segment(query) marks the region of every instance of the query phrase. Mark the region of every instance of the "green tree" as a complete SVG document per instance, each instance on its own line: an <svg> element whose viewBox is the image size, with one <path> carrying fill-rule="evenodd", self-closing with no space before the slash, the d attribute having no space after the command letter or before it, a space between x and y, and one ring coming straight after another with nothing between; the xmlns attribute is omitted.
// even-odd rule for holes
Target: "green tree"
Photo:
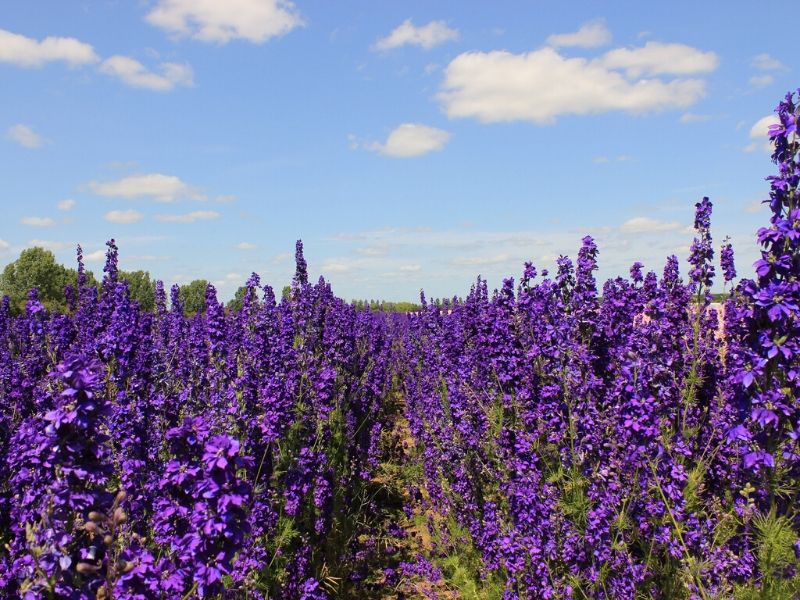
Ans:
<svg viewBox="0 0 800 600"><path fill-rule="evenodd" d="M24 311L28 292L32 288L37 288L39 297L47 309L54 311L64 311L66 307L64 292L65 283L77 283L69 276L76 273L55 262L54 254L48 250L38 247L33 247L22 251L18 259L7 265L0 276L0 295L6 295L10 297L12 311L16 314Z"/></svg>
<svg viewBox="0 0 800 600"><path fill-rule="evenodd" d="M179 287L179 298L183 306L184 312L189 315L205 312L205 292L208 284L207 280L202 279L198 279Z"/></svg>
<svg viewBox="0 0 800 600"><path fill-rule="evenodd" d="M120 280L127 281L131 299L137 301L142 309L152 313L155 309L155 300L156 282L150 278L150 273L140 270L130 272L120 271Z"/></svg>
<svg viewBox="0 0 800 600"><path fill-rule="evenodd" d="M235 312L241 310L244 304L244 301L247 296L248 292L247 286L241 286L236 290L234 298L227 303L226 307L227 309ZM255 288L252 292L252 298L258 303L258 298Z"/></svg>

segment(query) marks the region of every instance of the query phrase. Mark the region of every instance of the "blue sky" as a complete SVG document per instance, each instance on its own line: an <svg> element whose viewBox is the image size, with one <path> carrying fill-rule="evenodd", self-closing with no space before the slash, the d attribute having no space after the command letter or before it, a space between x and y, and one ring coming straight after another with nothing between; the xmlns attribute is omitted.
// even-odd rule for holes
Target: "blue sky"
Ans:
<svg viewBox="0 0 800 600"><path fill-rule="evenodd" d="M324 275L345 298L415 299L422 287L429 296L463 295L479 273L498 286L503 276L520 274L524 260L549 268L560 253L574 255L584 234L594 235L600 249L600 278L625 273L635 259L660 272L667 254L687 255L694 203L706 194L714 201L713 231L718 243L730 234L744 275L755 258L754 232L769 217L758 202L768 194L764 178L774 170L765 147L768 118L785 92L798 86L795 44L779 27L795 3L700 2L354 2L251 0L174 0L83 2L5 0L0 7L0 155L2 224L0 228L0 265L14 260L23 248L43 244L69 265L80 241L94 270L101 269L104 240L113 237L120 243L122 268L147 270L169 283L207 277L228 298L253 270L278 288L291 278L294 240L303 238L311 273Z"/></svg>

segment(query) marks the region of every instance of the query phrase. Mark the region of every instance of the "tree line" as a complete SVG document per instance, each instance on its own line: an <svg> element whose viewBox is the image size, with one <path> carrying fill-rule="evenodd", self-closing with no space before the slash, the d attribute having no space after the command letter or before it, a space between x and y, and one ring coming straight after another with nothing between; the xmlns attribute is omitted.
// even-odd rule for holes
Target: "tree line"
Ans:
<svg viewBox="0 0 800 600"><path fill-rule="evenodd" d="M49 311L65 313L68 309L65 287L70 286L77 287L77 270L58 263L53 253L45 248L33 247L22 251L18 258L6 266L0 275L0 297L9 295L12 314L20 314L24 312L29 289L37 288L39 299ZM127 282L130 297L137 302L143 310L151 312L155 310L156 280L152 278L149 272L143 270L127 271L119 270L120 280ZM190 315L205 312L205 293L208 281L204 279L197 279L179 287L179 296L185 313ZM419 310L419 305L409 302L388 302L377 300L358 300L353 302L356 309L389 312L411 312ZM247 293L247 288L241 285L226 306L231 310L240 310ZM86 271L87 283L99 287L99 281L91 271ZM289 293L291 287L285 286L282 291L284 296Z"/></svg>

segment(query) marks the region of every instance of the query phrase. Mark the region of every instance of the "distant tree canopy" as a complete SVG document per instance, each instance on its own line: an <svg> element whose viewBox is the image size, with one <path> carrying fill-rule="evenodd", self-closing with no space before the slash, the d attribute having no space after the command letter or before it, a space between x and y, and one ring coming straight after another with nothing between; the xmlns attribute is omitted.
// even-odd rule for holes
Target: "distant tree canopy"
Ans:
<svg viewBox="0 0 800 600"><path fill-rule="evenodd" d="M120 280L127 282L131 299L139 303L140 307L144 310L150 312L155 311L155 300L156 282L152 280L149 273L141 270L127 272L121 270L119 274Z"/></svg>
<svg viewBox="0 0 800 600"><path fill-rule="evenodd" d="M248 292L248 286L240 286L236 291L233 299L229 301L226 307L227 309L235 312L241 310L244 304L244 301L247 296ZM255 290L253 290L253 297L257 299L257 295Z"/></svg>
<svg viewBox="0 0 800 600"><path fill-rule="evenodd" d="M205 296L208 281L204 279L196 279L187 284L180 286L179 291L179 298L185 314L192 315L204 312L206 307Z"/></svg>
<svg viewBox="0 0 800 600"><path fill-rule="evenodd" d="M54 255L51 251L38 247L33 247L22 251L18 259L5 267L0 277L0 296L9 295L12 313L17 314L24 312L29 290L36 287L39 299L49 311L64 312L67 308L64 290L66 285L77 286L77 271L57 263ZM98 285L93 273L87 272L87 282L92 285Z"/></svg>
<svg viewBox="0 0 800 600"><path fill-rule="evenodd" d="M32 247L22 251L17 260L7 265L0 274L0 296L9 295L12 314L19 314L24 312L30 288L37 288L39 299L49 311L65 313L68 309L64 288L68 285L77 286L77 270L60 265L51 251L40 247ZM119 279L127 283L131 300L137 301L143 310L150 312L155 311L155 300L156 282L146 270L119 271ZM205 294L208 280L198 279L179 287L179 297L185 313L190 315L205 312ZM357 300L352 303L357 309L390 312L411 312L420 310L420 305L409 302L387 302L375 300ZM234 298L227 303L226 308L232 311L240 311L247 293L247 286L241 286L236 291ZM99 287L99 283L91 271L86 271L87 284ZM282 288L282 295L285 299L291 295L291 285Z"/></svg>
<svg viewBox="0 0 800 600"><path fill-rule="evenodd" d="M357 300L352 303L357 310L368 310L387 312L400 312L398 313L415 312L421 310L421 305L410 302L391 302L375 300Z"/></svg>

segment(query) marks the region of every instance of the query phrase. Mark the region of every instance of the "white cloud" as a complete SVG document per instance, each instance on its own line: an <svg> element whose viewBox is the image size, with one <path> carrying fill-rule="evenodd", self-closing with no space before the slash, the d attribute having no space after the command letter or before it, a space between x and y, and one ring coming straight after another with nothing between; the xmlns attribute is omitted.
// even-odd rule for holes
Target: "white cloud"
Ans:
<svg viewBox="0 0 800 600"><path fill-rule="evenodd" d="M31 216L29 217L23 217L20 221L21 224L31 226L47 227L52 226L56 223L52 218L48 217L39 217Z"/></svg>
<svg viewBox="0 0 800 600"><path fill-rule="evenodd" d="M62 211L68 211L72 209L76 205L76 201L73 199L63 199L57 203L57 208Z"/></svg>
<svg viewBox="0 0 800 600"><path fill-rule="evenodd" d="M10 244L1 238L0 239L0 253L4 253L8 251L10 247Z"/></svg>
<svg viewBox="0 0 800 600"><path fill-rule="evenodd" d="M418 264L407 264L405 265L401 265L398 269L402 272L409 272L409 273L421 271L422 267Z"/></svg>
<svg viewBox="0 0 800 600"><path fill-rule="evenodd" d="M5 30L0 29L0 63L7 63L22 67L40 67L49 62L60 61L67 63L71 67L76 67L97 62L99 59L91 45L81 42L75 38L61 37L47 37L41 41Z"/></svg>
<svg viewBox="0 0 800 600"><path fill-rule="evenodd" d="M200 41L225 44L234 39L242 39L259 44L277 36L281 36L302 25L303 21L292 2L288 0L227 0L223 2L216 0L159 0L158 4L147 14L146 19L149 23L177 36L188 36Z"/></svg>
<svg viewBox="0 0 800 600"><path fill-rule="evenodd" d="M371 257L379 257L386 256L389 250L389 246L385 244L377 245L356 248L355 252L361 255Z"/></svg>
<svg viewBox="0 0 800 600"><path fill-rule="evenodd" d="M106 256L106 251L103 249L101 249L90 253L84 254L83 258L85 262L100 262L105 260Z"/></svg>
<svg viewBox="0 0 800 600"><path fill-rule="evenodd" d="M746 152L751 153L759 149L761 149L767 153L771 153L772 147L768 137L769 126L775 124L780 123L776 115L768 115L758 120L751 128L749 134L751 142L742 149Z"/></svg>
<svg viewBox="0 0 800 600"><path fill-rule="evenodd" d="M105 214L105 220L111 223L122 224L131 224L140 221L143 217L142 213L132 209L130 210L114 210Z"/></svg>
<svg viewBox="0 0 800 600"><path fill-rule="evenodd" d="M68 249L75 249L76 244L71 242L67 242L37 239L33 239L28 242L28 247L33 247L35 246L47 249L53 251L58 251Z"/></svg>
<svg viewBox="0 0 800 600"><path fill-rule="evenodd" d="M192 67L186 64L167 62L159 64L159 74L150 70L137 60L123 55L114 55L104 61L100 67L101 72L119 79L128 86L156 91L169 91L178 86L194 86Z"/></svg>
<svg viewBox="0 0 800 600"><path fill-rule="evenodd" d="M719 63L717 55L712 52L705 52L683 44L673 43L647 42L644 47L636 48L620 48L609 51L600 60L603 65L610 69L624 69L628 77L636 78L646 75L687 75L712 72L716 69Z"/></svg>
<svg viewBox="0 0 800 600"><path fill-rule="evenodd" d="M156 220L163 222L186 223L192 223L199 220L211 220L219 218L220 214L214 211L193 211L193 212L181 214L164 214L156 215Z"/></svg>
<svg viewBox="0 0 800 600"><path fill-rule="evenodd" d="M624 222L619 228L622 233L631 234L638 234L673 231L680 229L681 227L680 223L662 221L646 217L634 217Z"/></svg>
<svg viewBox="0 0 800 600"><path fill-rule="evenodd" d="M547 44L554 47L581 47L586 48L602 46L611 42L612 36L602 21L593 21L582 25L577 32L557 34L552 35L547 38Z"/></svg>
<svg viewBox="0 0 800 600"><path fill-rule="evenodd" d="M253 243L247 242L239 242L241 243L237 244L236 248L240 250L255 250L257 247L257 245Z"/></svg>
<svg viewBox="0 0 800 600"><path fill-rule="evenodd" d="M767 87L773 83L774 83L774 77L769 74L763 74L757 75L751 77L748 82L751 87L758 88L762 88Z"/></svg>
<svg viewBox="0 0 800 600"><path fill-rule="evenodd" d="M195 190L176 176L166 175L157 173L126 176L116 181L100 182L93 181L88 184L89 189L94 193L101 196L110 197L132 198L149 197L161 202L172 202L182 197L190 197L196 199L203 199Z"/></svg>
<svg viewBox="0 0 800 600"><path fill-rule="evenodd" d="M324 273L342 273L351 271L353 269L353 265L347 262L339 260L328 260L322 265L321 270Z"/></svg>
<svg viewBox="0 0 800 600"><path fill-rule="evenodd" d="M404 158L420 156L435 151L441 150L447 143L452 135L446 131L425 125L412 123L404 123L393 130L389 135L385 143L373 142L364 145L368 149L392 157Z"/></svg>
<svg viewBox="0 0 800 600"><path fill-rule="evenodd" d="M699 122L703 122L707 121L711 119L710 115L699 114L688 112L680 116L679 122L683 124L689 124Z"/></svg>
<svg viewBox="0 0 800 600"><path fill-rule="evenodd" d="M224 275L224 277L213 281L213 285L218 288L227 288L243 280L243 276L238 273L232 272Z"/></svg>
<svg viewBox="0 0 800 600"><path fill-rule="evenodd" d="M487 266L504 264L509 262L512 258L510 254L506 253L502 253L491 256L459 257L452 260L452 264L462 266Z"/></svg>
<svg viewBox="0 0 800 600"><path fill-rule="evenodd" d="M765 71L787 70L787 67L782 62L766 53L762 53L753 57L751 61L751 65L758 70Z"/></svg>
<svg viewBox="0 0 800 600"><path fill-rule="evenodd" d="M406 45L415 45L428 50L442 43L457 40L460 32L449 27L445 21L432 21L426 25L418 27L414 26L410 18L396 28L387 36L378 40L374 45L375 50L385 51Z"/></svg>
<svg viewBox="0 0 800 600"><path fill-rule="evenodd" d="M766 210L766 206L762 200L756 200L751 202L750 202L745 205L745 212L753 214L761 212Z"/></svg>
<svg viewBox="0 0 800 600"><path fill-rule="evenodd" d="M517 55L506 51L469 52L459 55L447 66L443 84L437 97L450 118L475 118L486 123L524 120L540 124L551 124L558 115L600 113L617 110L638 113L674 108L687 108L705 95L705 81L698 79L675 79L668 81L656 78L630 80L608 65L615 64L622 69L657 71L663 73L697 72L711 66L711 60L688 69L676 58L671 72L668 67L669 51L660 57L666 64L657 65L654 57L639 61L627 60L625 54L608 61L614 50L599 59L565 58L552 48L545 48Z"/></svg>
<svg viewBox="0 0 800 600"><path fill-rule="evenodd" d="M9 128L7 131L6 137L10 140L26 148L33 149L41 147L45 142L44 138L29 127L29 126L22 124L18 124Z"/></svg>

